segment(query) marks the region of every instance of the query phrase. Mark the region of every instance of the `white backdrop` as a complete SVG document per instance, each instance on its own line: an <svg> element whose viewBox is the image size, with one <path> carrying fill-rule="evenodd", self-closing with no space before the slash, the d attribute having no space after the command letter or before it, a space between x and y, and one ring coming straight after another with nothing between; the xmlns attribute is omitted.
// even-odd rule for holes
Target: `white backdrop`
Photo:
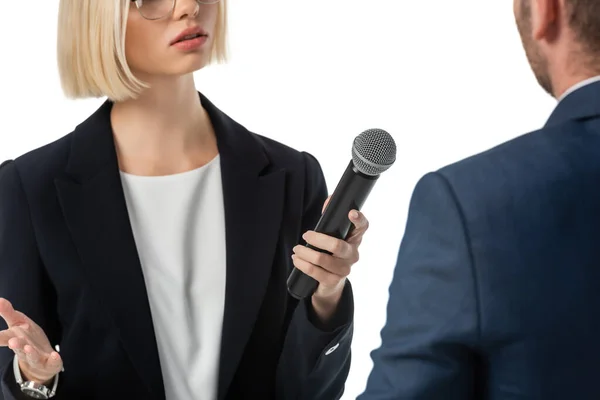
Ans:
<svg viewBox="0 0 600 400"><path fill-rule="evenodd" d="M348 162L353 138L365 129L377 127L392 133L399 148L396 165L382 175L363 209L372 225L361 247L361 259L351 274L356 300L353 361L344 399L353 399L363 390L372 365L369 353L380 344L379 332L384 323L389 286L414 184L422 174L537 128L543 124L556 103L539 88L527 64L514 23L511 2L483 2L479 0L448 1L346 0L310 1L264 0L256 1L230 0L230 63L197 72L197 85L215 104L247 128L313 154L321 161L331 193ZM0 160L12 158L64 135L96 109L103 99L69 101L62 98L55 61L57 1L20 2L4 1L0 29L0 89Z"/></svg>

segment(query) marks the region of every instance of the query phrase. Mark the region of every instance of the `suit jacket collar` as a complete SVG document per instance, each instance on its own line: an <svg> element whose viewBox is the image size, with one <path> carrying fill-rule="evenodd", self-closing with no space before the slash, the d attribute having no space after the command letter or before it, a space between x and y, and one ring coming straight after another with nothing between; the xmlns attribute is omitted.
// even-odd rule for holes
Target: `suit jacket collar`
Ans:
<svg viewBox="0 0 600 400"><path fill-rule="evenodd" d="M583 119L600 116L600 82L594 82L577 89L561 100L553 111L546 123L545 127L560 124L569 121Z"/></svg>
<svg viewBox="0 0 600 400"><path fill-rule="evenodd" d="M104 305L119 332L123 346L135 368L155 399L164 399L164 389L156 341L144 278L131 227L121 182L110 120L111 103L107 100L97 111L74 130L66 171L71 178L57 179L56 186L64 217L92 288ZM271 164L259 137L249 132L219 110L200 93L200 100L207 111L216 132L221 165L224 199L227 249L226 272L227 276L225 306L219 370L219 399L223 399L232 381L257 317L271 275L283 212L285 185L285 171L268 168Z"/></svg>

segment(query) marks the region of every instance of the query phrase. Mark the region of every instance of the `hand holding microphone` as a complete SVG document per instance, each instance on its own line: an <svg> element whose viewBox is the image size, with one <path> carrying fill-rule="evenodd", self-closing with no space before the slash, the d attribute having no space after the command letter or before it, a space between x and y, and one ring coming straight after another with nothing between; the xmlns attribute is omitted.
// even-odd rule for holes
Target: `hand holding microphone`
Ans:
<svg viewBox="0 0 600 400"><path fill-rule="evenodd" d="M307 242L308 246L297 245L293 248L294 253L292 257L296 268L319 283L315 290L315 294L333 305L337 304L337 299L342 291L345 279L350 273L351 268L359 259L359 247L369 226L369 222L362 212L356 210L351 210L347 217L354 227L347 238L343 240L314 231L307 231L302 238ZM331 198L331 195L324 204L323 211L325 210Z"/></svg>
<svg viewBox="0 0 600 400"><path fill-rule="evenodd" d="M313 295L319 288L320 295L327 296L328 292L335 293L337 284L342 285L350 271L350 267L358 260L358 247L368 227L368 222L360 210L379 176L395 162L396 154L396 145L389 133L379 129L370 129L360 134L354 141L351 160L335 190L326 203L323 214L314 230L306 233L304 237L308 245L295 247L294 268L287 281L289 293L299 300ZM354 210L358 212L355 219L351 215ZM354 223L355 230L349 230Z"/></svg>

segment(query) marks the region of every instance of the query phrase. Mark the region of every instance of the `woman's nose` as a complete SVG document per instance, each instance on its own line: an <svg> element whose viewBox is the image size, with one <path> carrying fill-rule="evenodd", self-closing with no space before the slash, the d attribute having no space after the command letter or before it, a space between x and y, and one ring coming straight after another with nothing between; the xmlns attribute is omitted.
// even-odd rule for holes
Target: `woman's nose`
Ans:
<svg viewBox="0 0 600 400"><path fill-rule="evenodd" d="M197 17L199 9L200 6L197 0L176 0L174 11L174 18L179 20L190 17Z"/></svg>

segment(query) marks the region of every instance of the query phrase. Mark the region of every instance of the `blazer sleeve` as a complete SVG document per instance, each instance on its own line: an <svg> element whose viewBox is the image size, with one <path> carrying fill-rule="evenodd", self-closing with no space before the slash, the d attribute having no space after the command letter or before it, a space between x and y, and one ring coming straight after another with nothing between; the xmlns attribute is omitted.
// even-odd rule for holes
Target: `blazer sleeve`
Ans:
<svg viewBox="0 0 600 400"><path fill-rule="evenodd" d="M40 326L46 333L53 343L58 343L59 332L58 325L58 318L54 308L56 297L50 287L47 279L43 272L43 266L38 252L27 201L16 166L16 162L5 162L0 169L0 296L10 301L15 309L24 313ZM16 382L13 372L12 365L14 353L6 347L1 347L0 352L0 400L26 400L31 399L21 392ZM0 330L8 329L5 323L0 317ZM60 400L60 386L54 399Z"/></svg>
<svg viewBox="0 0 600 400"><path fill-rule="evenodd" d="M333 400L340 399L343 393L350 366L350 359L353 330L354 305L351 283L347 281L340 303L334 316L327 325L320 324L313 310L310 297L298 302L289 326L278 368L277 389L278 399L293 400ZM327 189L324 176L317 160L311 154L303 153L306 164L305 198L302 225L302 234L308 230L314 229L322 213L322 208L327 196ZM300 237L299 243L306 244ZM297 301L290 297L291 302Z"/></svg>
<svg viewBox="0 0 600 400"><path fill-rule="evenodd" d="M405 233L400 247L389 295L387 310L387 321L381 333L381 346L372 353L374 365L368 380L365 392L359 396L359 400L425 399L430 400L466 400L474 398L476 349L479 341L479 319L477 289L469 242L460 208L447 180L438 173L428 173L417 183L410 204Z"/></svg>

